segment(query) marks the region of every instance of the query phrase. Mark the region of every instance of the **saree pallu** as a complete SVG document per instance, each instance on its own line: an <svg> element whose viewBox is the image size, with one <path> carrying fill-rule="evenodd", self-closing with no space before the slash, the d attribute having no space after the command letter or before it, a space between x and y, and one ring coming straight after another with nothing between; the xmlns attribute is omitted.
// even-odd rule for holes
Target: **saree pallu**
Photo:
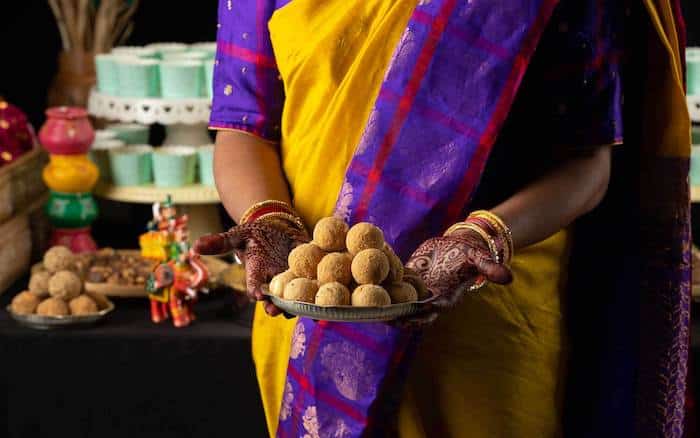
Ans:
<svg viewBox="0 0 700 438"><path fill-rule="evenodd" d="M397 46L374 108L370 113L338 199L338 213L354 221L369 219L386 229L387 239L406 257L421 240L436 234L463 213L476 187L489 152L512 103L520 81L554 6L553 2L516 2L498 10L487 2L471 2L468 6L449 1L420 2ZM414 344L410 336L384 325L318 324L301 319L294 332L303 334L306 341L303 352L292 343L287 386L296 386L304 396L284 401L278 434L292 436L355 436L368 431L374 417L386 414L387 402L378 396L395 393L391 387L401 376L403 360ZM274 69L275 61L262 28L278 5L263 1L233 4L221 1L222 23L235 7L245 7L238 16L242 29L254 24L257 32L220 32L219 56L235 59L215 80L215 95L212 127L240 129L272 139L279 138L280 100L284 92ZM616 416L606 427L628 432L634 428L636 418L641 430L654 434L669 417L668 413L651 418L650 408L631 412L613 402L619 395L614 389L597 400L604 409L590 409L594 418ZM621 129L613 124L577 132L577 142L583 146L616 142ZM662 397L677 397L678 386L668 389L655 380L621 388L628 402L651 387L654 397L645 400L652 405ZM360 364L372 358L368 380L341 382L349 378L342 364L353 359ZM639 354L632 353L605 362L609 376L627 370L619 364L638 363ZM588 426L574 431L604 437L606 425L587 418ZM603 374L585 376L591 388L611 383ZM683 339L684 333L666 329L667 337L656 345L668 346L668 340ZM616 93L615 81L597 81L601 93ZM659 358L677 360L676 351L656 350L652 356ZM353 339L351 348L333 347L340 336ZM437 146L428 151L414 140L422 138ZM250 67L252 75L231 74L232 64L242 72ZM609 324L617 333L629 334L629 329ZM231 98L231 88L248 92ZM405 214L396 215L396 205L405 206ZM584 138L588 133L601 134L600 138ZM467 52L468 56L455 58L454 53ZM575 386L569 395L576 399ZM468 78L464 84L454 78ZM620 303L606 303L609 309ZM680 254L681 248L668 254ZM670 414L678 415L677 406ZM319 423L319 418L333 419Z"/></svg>

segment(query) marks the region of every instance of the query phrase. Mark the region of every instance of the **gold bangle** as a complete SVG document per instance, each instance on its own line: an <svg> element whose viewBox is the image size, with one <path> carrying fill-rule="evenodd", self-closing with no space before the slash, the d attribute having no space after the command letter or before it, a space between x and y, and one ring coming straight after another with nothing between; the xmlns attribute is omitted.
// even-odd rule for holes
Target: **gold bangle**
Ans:
<svg viewBox="0 0 700 438"><path fill-rule="evenodd" d="M459 230L470 230L478 234L486 243L489 249L497 264L501 264L500 256L495 242L493 238L487 232L477 225L472 223L464 222L458 222L450 227L443 235L448 236Z"/></svg>
<svg viewBox="0 0 700 438"><path fill-rule="evenodd" d="M292 212L293 210L290 205L285 202L277 200L266 200L254 204L245 211L242 216L239 223L243 224L247 223L250 218L254 213L262 208L269 206L277 206L282 207Z"/></svg>
<svg viewBox="0 0 700 438"><path fill-rule="evenodd" d="M477 217L482 218L488 222L503 235L507 243L509 251L509 255L506 259L509 263L514 254L514 246L512 234L510 229L501 218L492 212L487 210L478 210L470 213L469 217Z"/></svg>
<svg viewBox="0 0 700 438"><path fill-rule="evenodd" d="M256 221L261 221L273 219L281 219L286 221L297 227L301 231L308 234L305 226L302 220L298 217L289 213L279 212L272 212L263 215L256 219Z"/></svg>
<svg viewBox="0 0 700 438"><path fill-rule="evenodd" d="M482 215L470 215L467 220L467 222L478 223L478 221L483 221L489 228L490 233L494 233L494 237L500 241L502 248L504 264L509 265L512 258L512 246L507 237L507 236L501 226L490 218L488 218Z"/></svg>

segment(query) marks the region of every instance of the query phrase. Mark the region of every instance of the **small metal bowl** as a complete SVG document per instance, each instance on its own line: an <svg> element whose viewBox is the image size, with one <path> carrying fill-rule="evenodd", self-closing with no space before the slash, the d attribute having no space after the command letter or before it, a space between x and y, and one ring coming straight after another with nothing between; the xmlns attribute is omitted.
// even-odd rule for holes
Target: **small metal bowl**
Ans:
<svg viewBox="0 0 700 438"><path fill-rule="evenodd" d="M104 318L114 310L114 304L109 301L107 307L94 314L84 315L50 316L37 315L37 314L22 315L14 313L9 305L6 308L11 317L20 324L30 328L44 330L56 329L68 327L75 327L91 325L96 323Z"/></svg>

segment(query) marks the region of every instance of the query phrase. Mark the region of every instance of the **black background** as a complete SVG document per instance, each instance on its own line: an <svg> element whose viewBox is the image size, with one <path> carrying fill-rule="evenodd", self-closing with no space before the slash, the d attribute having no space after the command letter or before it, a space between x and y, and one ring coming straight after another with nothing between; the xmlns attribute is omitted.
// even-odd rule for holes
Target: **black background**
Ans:
<svg viewBox="0 0 700 438"><path fill-rule="evenodd" d="M24 110L38 130L44 120L43 112L46 105L46 91L56 71L56 61L60 46L57 29L46 0L0 0L0 95ZM179 1L157 0L142 0L136 15L134 31L127 43L136 45L162 41L180 41L185 42L214 41L216 32L217 0L191 0ZM120 247L136 247L136 228L144 225L150 211L149 207L124 204L111 204L102 202L101 207L104 214L95 225L95 232L99 244ZM688 33L688 46L700 45L700 2L696 0L683 0ZM212 419L222 415L221 406L211 411ZM241 400L235 400L237 394L230 394L229 401L234 408ZM237 424L231 424L226 433L235 431ZM254 422L259 424L262 419L258 411ZM142 378L141 385L148 385L148 379ZM99 350L95 349L92 353L99 357ZM211 427L217 428L218 424L212 421ZM136 431L123 430L127 435ZM247 376L247 382L252 382L252 376ZM243 373L250 370L249 363ZM221 398L226 401L226 395L221 394ZM248 361L249 355L241 360ZM257 404L259 400L249 400Z"/></svg>
<svg viewBox="0 0 700 438"><path fill-rule="evenodd" d="M56 60L60 45L58 33L47 2L43 0L23 0L19 1L1 0L0 17L0 95L24 110L37 129L43 122L47 88L56 70ZM217 0L191 0L179 1L157 0L142 0L135 17L135 28L126 44L142 44L160 41L180 41L185 42L214 41L216 33ZM700 3L696 0L683 0L683 4L688 32L688 45L700 45Z"/></svg>

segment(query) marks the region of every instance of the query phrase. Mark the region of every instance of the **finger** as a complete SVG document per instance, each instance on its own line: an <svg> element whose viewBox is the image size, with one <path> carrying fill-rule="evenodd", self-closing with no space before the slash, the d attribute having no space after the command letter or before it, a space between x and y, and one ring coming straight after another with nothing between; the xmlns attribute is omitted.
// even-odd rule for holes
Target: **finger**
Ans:
<svg viewBox="0 0 700 438"><path fill-rule="evenodd" d="M494 283L503 285L511 283L513 279L512 272L507 266L490 261L484 261L476 266L479 272L486 276L488 280Z"/></svg>
<svg viewBox="0 0 700 438"><path fill-rule="evenodd" d="M233 228L227 232L202 236L195 241L194 250L197 254L209 255L217 255L229 253L237 249L241 249L245 248L245 229L239 226Z"/></svg>
<svg viewBox="0 0 700 438"><path fill-rule="evenodd" d="M274 317L282 313L281 309L280 309L272 303L268 301L264 302L264 308L267 314Z"/></svg>
<svg viewBox="0 0 700 438"><path fill-rule="evenodd" d="M246 280L247 292L250 297L255 300L258 301L265 299L264 292L262 286L265 280L254 268L255 267L251 267L246 269Z"/></svg>
<svg viewBox="0 0 700 438"><path fill-rule="evenodd" d="M498 284L509 284L512 280L512 273L508 267L502 264L494 262L490 257L480 250L474 249L470 249L468 252L468 257L477 271L484 275L488 280Z"/></svg>

